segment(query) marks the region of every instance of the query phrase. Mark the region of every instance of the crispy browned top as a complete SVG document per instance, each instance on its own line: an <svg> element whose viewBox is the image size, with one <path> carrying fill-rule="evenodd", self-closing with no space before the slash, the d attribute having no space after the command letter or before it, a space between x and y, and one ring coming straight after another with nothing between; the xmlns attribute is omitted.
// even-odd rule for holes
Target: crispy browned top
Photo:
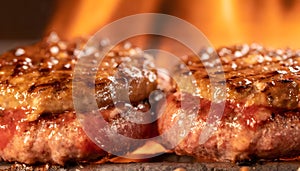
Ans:
<svg viewBox="0 0 300 171"><path fill-rule="evenodd" d="M192 72L197 82L199 90L199 95L204 98L212 99L211 86L209 78L217 77L224 73L226 80L216 79L214 80L220 81L214 85L226 84L226 98L237 103L243 103L247 106L254 104L280 108L295 109L300 107L300 92L299 88L300 80L300 51L288 49L268 49L256 44L250 45L242 45L218 48L215 54L210 48L200 53L200 57L191 56L186 59L186 63L188 67ZM215 59L220 59L221 65L218 64ZM217 54L220 58L214 58ZM222 66L222 68L217 68L217 66ZM207 72L211 73L209 77Z"/></svg>
<svg viewBox="0 0 300 171"><path fill-rule="evenodd" d="M41 113L62 113L68 110L73 110L72 91L72 83L73 71L77 61L77 57L83 47L85 42L81 40L70 42L61 41L58 37L52 35L33 45L18 48L5 53L0 56L0 109L12 109L21 108L28 111L28 120L34 120L38 118ZM129 80L129 97L132 102L137 102L146 98L152 90L156 88L156 74L155 70L151 69L152 62L152 58L143 54L139 49L126 45L113 50L108 53L99 66L95 81L95 96L99 106L102 107L112 103L111 93L108 86L120 84L111 84L116 80L125 78ZM101 51L99 44L89 48L95 49L94 56Z"/></svg>

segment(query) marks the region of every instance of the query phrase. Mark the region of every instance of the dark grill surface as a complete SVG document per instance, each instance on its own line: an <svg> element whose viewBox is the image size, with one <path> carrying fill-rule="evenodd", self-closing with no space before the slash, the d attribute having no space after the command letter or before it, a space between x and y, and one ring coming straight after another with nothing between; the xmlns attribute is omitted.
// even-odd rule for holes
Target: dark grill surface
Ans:
<svg viewBox="0 0 300 171"><path fill-rule="evenodd" d="M0 163L0 171L4 170L19 171L47 171L45 170L54 171L85 171L89 170L112 171L253 171L300 171L300 161L279 161L250 163L246 163L236 164L232 163L212 162L196 162L193 158L185 156L179 156L172 154L166 154L152 159L147 162L118 164L114 163L98 164L75 164L63 167L55 165L39 165L31 166L23 164Z"/></svg>
<svg viewBox="0 0 300 171"><path fill-rule="evenodd" d="M4 164L0 166L0 170L23 170L27 171L36 170L42 170L40 171L48 170L53 171L57 170L61 171L82 171L89 170L112 171L209 171L207 170L216 171L249 171L253 170L264 171L298 171L300 168L300 162L273 162L262 164L258 164L251 166L238 166L234 164L228 163L188 163L166 162L159 162L157 163L140 163L118 164L112 164L90 165L79 165L71 167L50 166L49 165L37 166L28 166L20 164L8 165L10 164Z"/></svg>

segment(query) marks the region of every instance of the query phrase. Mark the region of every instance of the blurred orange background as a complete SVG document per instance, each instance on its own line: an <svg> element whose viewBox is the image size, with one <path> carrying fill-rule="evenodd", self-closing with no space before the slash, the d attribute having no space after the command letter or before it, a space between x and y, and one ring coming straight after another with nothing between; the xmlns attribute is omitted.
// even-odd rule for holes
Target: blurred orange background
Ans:
<svg viewBox="0 0 300 171"><path fill-rule="evenodd" d="M117 0L79 0L75 1L69 0L64 0L58 2L56 10L47 28L46 33L54 30L68 39L84 35L89 35L94 33L106 24L122 17L139 13L150 12L158 12L173 15L191 23L201 30L208 38L211 43L216 47L235 44L256 42L267 46L276 47L285 47L300 48L300 0L274 0L270 1L254 0L243 1L239 0L191 0L187 1L181 0L154 0L150 1L142 0L129 0L125 1Z"/></svg>
<svg viewBox="0 0 300 171"><path fill-rule="evenodd" d="M44 35L52 31L56 31L59 35L65 39L70 39L93 34L103 26L117 19L130 15L139 13L152 12L174 15L191 23L201 30L215 47L244 43L259 43L269 47L284 47L300 48L300 0L243 0L191 0L187 1L181 0L46 0L42 1L38 0L14 0L10 1L3 1L0 7L0 20L2 24L0 28L0 47L3 40L15 40L19 42L24 39L35 40L39 39Z"/></svg>

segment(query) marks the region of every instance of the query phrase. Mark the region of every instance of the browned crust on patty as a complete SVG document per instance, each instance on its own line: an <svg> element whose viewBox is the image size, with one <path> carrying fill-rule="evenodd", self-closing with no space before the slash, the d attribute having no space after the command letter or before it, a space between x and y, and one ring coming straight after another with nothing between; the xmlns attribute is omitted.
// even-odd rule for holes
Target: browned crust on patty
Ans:
<svg viewBox="0 0 300 171"><path fill-rule="evenodd" d="M62 113L67 110L74 110L72 96L72 85L74 68L77 63L79 54L85 45L85 41L81 41L67 42L59 40L54 41L47 37L43 40L33 45L17 48L5 53L0 56L0 108L4 109L23 108L31 110L31 113L27 115L29 120L34 120L44 113ZM151 68L153 62L151 57L143 54L139 49L134 47L126 48L119 46L107 54L102 60L98 68L90 68L90 66L86 66L91 72L97 70L95 82L95 90L90 87L90 82L82 82L82 86L86 87L87 91L95 92L95 97L99 107L104 107L113 103L113 100L111 96L114 92L109 89L111 85L118 86L122 83L113 84L115 80L126 78L129 82L129 90L128 95L131 102L136 103L147 98L151 91L155 89L157 84L156 71ZM95 55L102 50L96 42L95 45L85 48L89 50L94 50L92 54Z"/></svg>
<svg viewBox="0 0 300 171"><path fill-rule="evenodd" d="M195 56L190 56L185 59L185 63L192 73L197 82L200 97L207 99L212 99L212 91L210 81L215 81L211 78L224 75L224 80L218 83L214 83L214 85L219 85L226 84L226 99L236 102L244 103L249 106L252 105L261 105L278 108L295 109L300 107L300 51L288 49L268 49L256 44L250 45L239 45L228 47L219 48L214 52L210 50L200 53L200 58ZM220 79L215 79L216 81L220 81ZM221 68L217 68L217 66L221 66Z"/></svg>

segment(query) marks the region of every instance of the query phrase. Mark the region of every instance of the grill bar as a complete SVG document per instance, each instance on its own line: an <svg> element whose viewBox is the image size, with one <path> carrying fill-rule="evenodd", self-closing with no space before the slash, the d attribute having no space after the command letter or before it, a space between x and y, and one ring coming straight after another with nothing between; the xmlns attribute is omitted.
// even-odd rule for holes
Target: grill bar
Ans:
<svg viewBox="0 0 300 171"><path fill-rule="evenodd" d="M96 164L75 164L63 167L62 166L50 165L49 164L43 165L28 166L24 164L20 164L0 163L0 171L4 170L21 171L31 171L35 170L42 171L46 170L57 171L55 170L64 171L84 171L89 170L112 171L170 171L209 171L207 170L216 171L267 171L300 171L300 161L290 161L262 162L258 162L254 164L249 164L249 162L247 167L245 162L243 167L233 163L203 162L197 162L191 157L183 156L179 156L172 154L166 154L153 158L147 162L133 163L126 163L118 164L114 163Z"/></svg>

